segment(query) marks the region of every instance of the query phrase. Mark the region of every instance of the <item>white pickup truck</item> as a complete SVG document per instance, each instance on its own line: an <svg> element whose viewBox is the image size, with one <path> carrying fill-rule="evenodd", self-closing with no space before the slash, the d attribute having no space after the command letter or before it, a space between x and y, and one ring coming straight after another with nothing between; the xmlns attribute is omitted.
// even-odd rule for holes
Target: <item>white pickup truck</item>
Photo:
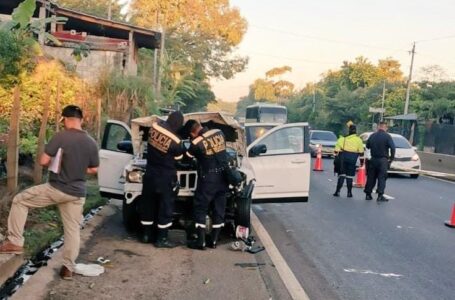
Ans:
<svg viewBox="0 0 455 300"><path fill-rule="evenodd" d="M220 113L202 112L185 114L185 121L196 118L204 127L221 129L226 137L228 153L232 159L231 163L239 168L244 179L240 186L230 188L226 210L226 222L234 227L239 226L249 227L251 203L280 202L308 202L311 163L307 123L284 124L276 126L246 147L243 128L231 117ZM122 122L113 120L108 121L105 129L100 152L99 183L101 193L106 196L123 200L123 220L127 230L134 230L138 225L138 201L142 193L142 177L145 167L146 136L152 123L162 117L152 116L132 120L131 127ZM193 159L187 158L177 164L180 186L174 212L174 227L186 228L191 219L193 198L197 185L197 162ZM207 219L210 228L210 215Z"/></svg>

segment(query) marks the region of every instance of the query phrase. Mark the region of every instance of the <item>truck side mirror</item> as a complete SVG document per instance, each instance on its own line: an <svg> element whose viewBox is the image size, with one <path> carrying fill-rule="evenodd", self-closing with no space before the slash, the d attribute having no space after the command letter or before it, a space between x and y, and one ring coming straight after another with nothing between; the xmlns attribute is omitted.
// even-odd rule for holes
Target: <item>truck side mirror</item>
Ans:
<svg viewBox="0 0 455 300"><path fill-rule="evenodd" d="M120 141L117 145L117 149L122 152L124 152L130 154L134 154L133 151L133 146L131 141L127 140L123 141Z"/></svg>
<svg viewBox="0 0 455 300"><path fill-rule="evenodd" d="M256 145L249 150L249 155L250 157L254 157L258 156L267 152L267 146L264 144L260 144Z"/></svg>

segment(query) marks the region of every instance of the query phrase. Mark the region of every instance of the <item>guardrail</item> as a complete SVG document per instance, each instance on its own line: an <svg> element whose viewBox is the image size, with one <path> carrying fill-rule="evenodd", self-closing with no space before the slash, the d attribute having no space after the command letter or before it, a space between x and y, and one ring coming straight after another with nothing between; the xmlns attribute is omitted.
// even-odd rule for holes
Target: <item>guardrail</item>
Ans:
<svg viewBox="0 0 455 300"><path fill-rule="evenodd" d="M419 154L422 164L422 169L434 172L453 174L455 174L455 156L442 154L424 152L418 151L418 156Z"/></svg>

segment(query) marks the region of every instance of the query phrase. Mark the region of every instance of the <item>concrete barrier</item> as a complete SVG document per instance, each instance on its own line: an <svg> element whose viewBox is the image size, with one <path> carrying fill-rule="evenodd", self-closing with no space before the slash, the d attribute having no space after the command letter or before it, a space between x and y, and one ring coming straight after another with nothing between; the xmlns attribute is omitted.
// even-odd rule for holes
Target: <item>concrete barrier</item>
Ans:
<svg viewBox="0 0 455 300"><path fill-rule="evenodd" d="M424 152L418 151L418 156L419 154L422 164L422 169L430 171L446 173L451 174L455 174L455 156L442 154Z"/></svg>

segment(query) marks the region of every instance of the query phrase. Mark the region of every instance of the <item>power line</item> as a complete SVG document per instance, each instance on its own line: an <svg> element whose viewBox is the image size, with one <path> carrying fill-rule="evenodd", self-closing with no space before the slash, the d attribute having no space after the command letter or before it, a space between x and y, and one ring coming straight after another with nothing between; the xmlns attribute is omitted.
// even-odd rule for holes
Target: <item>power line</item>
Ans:
<svg viewBox="0 0 455 300"><path fill-rule="evenodd" d="M322 37L315 36L304 34L287 31L270 27L264 26L260 26L252 24L249 25L252 27L257 28L263 30L272 31L286 34L307 39L317 40L332 43L352 45L370 48L378 49L383 50L394 51L407 52L407 50L401 49L390 48L378 46L362 43L351 41L347 41L330 39Z"/></svg>
<svg viewBox="0 0 455 300"><path fill-rule="evenodd" d="M335 62L321 61L312 60L300 58L294 58L282 56L273 55L269 54L256 52L252 51L249 51L245 54L252 54L262 56L277 58L289 60L294 61L298 61L311 63L320 64L331 64L329 65L335 64L339 64L339 62Z"/></svg>
<svg viewBox="0 0 455 300"><path fill-rule="evenodd" d="M434 38L429 39L417 40L416 43L421 43L425 42L436 41L450 39L455 38L455 35L448 35L450 36L446 36Z"/></svg>

